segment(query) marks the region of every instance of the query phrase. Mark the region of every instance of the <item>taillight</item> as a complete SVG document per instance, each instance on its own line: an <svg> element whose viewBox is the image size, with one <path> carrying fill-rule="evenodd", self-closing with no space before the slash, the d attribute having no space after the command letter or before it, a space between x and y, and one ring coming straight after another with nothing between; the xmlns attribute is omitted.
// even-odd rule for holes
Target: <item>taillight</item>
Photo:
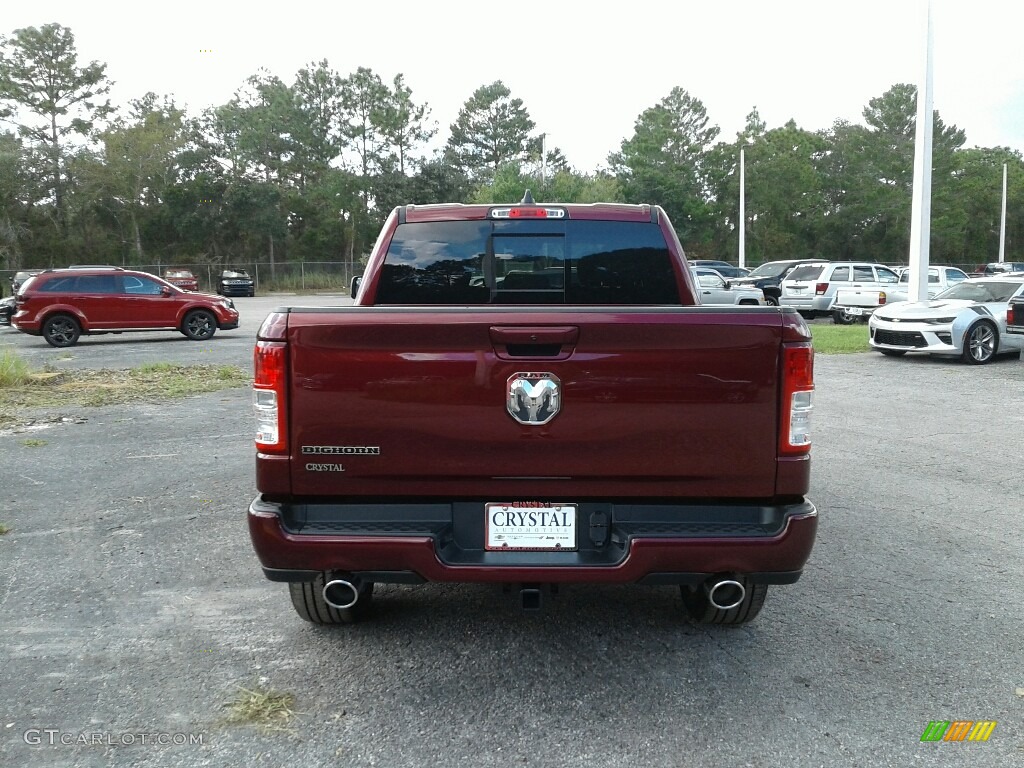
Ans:
<svg viewBox="0 0 1024 768"><path fill-rule="evenodd" d="M813 405L813 348L809 343L783 344L781 395L780 453L786 455L808 454L811 445L810 430Z"/></svg>
<svg viewBox="0 0 1024 768"><path fill-rule="evenodd" d="M830 283L824 282L816 283L816 295L824 295L828 289Z"/></svg>
<svg viewBox="0 0 1024 768"><path fill-rule="evenodd" d="M258 451L265 453L286 453L287 447L286 391L287 371L287 346L285 342L271 341L258 341L254 351L254 368L253 403L256 420L255 444Z"/></svg>
<svg viewBox="0 0 1024 768"><path fill-rule="evenodd" d="M879 293L879 305L883 305L886 303L887 297L886 293L883 291Z"/></svg>
<svg viewBox="0 0 1024 768"><path fill-rule="evenodd" d="M1011 304L1008 308L1007 313L1007 325L1024 325L1024 305L1019 304L1015 305Z"/></svg>
<svg viewBox="0 0 1024 768"><path fill-rule="evenodd" d="M492 208L489 213L490 217L496 219L512 219L565 218L565 210L561 208L539 207L514 207Z"/></svg>

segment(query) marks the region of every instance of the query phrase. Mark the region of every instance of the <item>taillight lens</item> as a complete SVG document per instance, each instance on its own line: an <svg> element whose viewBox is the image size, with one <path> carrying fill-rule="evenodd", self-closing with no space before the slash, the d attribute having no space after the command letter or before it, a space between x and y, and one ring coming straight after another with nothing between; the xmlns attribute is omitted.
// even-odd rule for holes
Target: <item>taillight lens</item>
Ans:
<svg viewBox="0 0 1024 768"><path fill-rule="evenodd" d="M799 344L785 344L783 348L782 371L782 392L780 436L780 453L787 455L807 454L811 446L810 430L813 407L813 347L807 343Z"/></svg>
<svg viewBox="0 0 1024 768"><path fill-rule="evenodd" d="M824 282L816 283L816 295L824 295L828 289L830 283Z"/></svg>
<svg viewBox="0 0 1024 768"><path fill-rule="evenodd" d="M537 219L541 218L548 219L560 219L565 218L566 212L561 208L539 207L503 207L490 209L490 217L496 219Z"/></svg>
<svg viewBox="0 0 1024 768"><path fill-rule="evenodd" d="M286 390L287 367L287 346L285 342L258 341L254 353L254 369L253 402L256 425L255 443L258 451L266 453L285 453L287 448Z"/></svg>
<svg viewBox="0 0 1024 768"><path fill-rule="evenodd" d="M1007 325L1024 325L1024 305L1009 305L1007 312Z"/></svg>
<svg viewBox="0 0 1024 768"><path fill-rule="evenodd" d="M885 304L887 300L887 296L885 292L884 291L879 293L879 305L883 305Z"/></svg>

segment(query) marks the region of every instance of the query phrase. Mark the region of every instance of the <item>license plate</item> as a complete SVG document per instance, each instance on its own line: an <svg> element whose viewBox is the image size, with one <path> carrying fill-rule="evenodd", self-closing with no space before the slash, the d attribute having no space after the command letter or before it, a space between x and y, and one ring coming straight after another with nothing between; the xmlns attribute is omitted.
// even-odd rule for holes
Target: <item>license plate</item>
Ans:
<svg viewBox="0 0 1024 768"><path fill-rule="evenodd" d="M845 311L848 315L853 316L862 316L865 312L864 308L856 307L843 307L843 311Z"/></svg>
<svg viewBox="0 0 1024 768"><path fill-rule="evenodd" d="M575 504L524 502L508 502L504 503L486 503L485 508L485 549L492 550L575 550L577 546L577 508Z"/></svg>

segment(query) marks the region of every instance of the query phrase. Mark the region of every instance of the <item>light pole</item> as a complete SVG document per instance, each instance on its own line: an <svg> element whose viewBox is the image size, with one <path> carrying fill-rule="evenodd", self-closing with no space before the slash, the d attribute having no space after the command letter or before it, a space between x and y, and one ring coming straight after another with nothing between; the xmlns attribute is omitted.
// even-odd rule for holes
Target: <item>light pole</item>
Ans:
<svg viewBox="0 0 1024 768"><path fill-rule="evenodd" d="M741 269L745 267L745 161L744 148L740 147L739 172L740 185L739 202L739 244L738 265Z"/></svg>
<svg viewBox="0 0 1024 768"><path fill-rule="evenodd" d="M909 276L908 297L909 301L921 301L927 298L927 275L930 251L930 234L933 124L932 89L932 26L931 5L929 1L927 8L925 66L917 97L917 106L911 224L909 259Z"/></svg>
<svg viewBox="0 0 1024 768"><path fill-rule="evenodd" d="M1007 192L1007 164L1003 163L1002 191L1001 220L998 260L1001 264L1005 259L1005 240L1006 218Z"/></svg>

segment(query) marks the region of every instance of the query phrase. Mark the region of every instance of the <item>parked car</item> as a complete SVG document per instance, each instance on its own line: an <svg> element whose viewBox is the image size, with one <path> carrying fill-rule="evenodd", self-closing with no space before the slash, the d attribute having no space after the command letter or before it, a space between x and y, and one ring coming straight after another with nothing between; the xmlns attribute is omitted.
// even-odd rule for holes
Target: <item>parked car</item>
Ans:
<svg viewBox="0 0 1024 768"><path fill-rule="evenodd" d="M729 262L717 260L704 260L698 259L689 261L689 264L694 267L698 266L711 268L727 279L743 277L749 274L750 270L732 265Z"/></svg>
<svg viewBox="0 0 1024 768"><path fill-rule="evenodd" d="M1021 335L1024 340L1024 294L1018 294L1010 299L1007 310L1006 330L1007 334L1016 335Z"/></svg>
<svg viewBox="0 0 1024 768"><path fill-rule="evenodd" d="M783 278L797 266L810 263L819 264L826 263L827 260L816 258L814 259L800 259L778 260L764 263L756 267L746 277L739 277L731 280L734 286L752 287L761 289L764 295L765 301L768 305L778 306L781 293L780 284Z"/></svg>
<svg viewBox="0 0 1024 768"><path fill-rule="evenodd" d="M871 290L882 290L895 288L898 283L898 275L888 267L867 262L848 262L824 262L808 264L796 267L782 280L780 302L782 306L792 306L808 317L813 317L831 312L836 293L841 288L861 288Z"/></svg>
<svg viewBox="0 0 1024 768"><path fill-rule="evenodd" d="M42 335L51 346L64 347L75 345L81 335L128 331L176 329L192 340L207 340L217 331L238 328L239 315L231 300L210 294L185 291L153 275L119 268L46 270L26 281L16 299L16 310L11 323L17 329L30 335Z"/></svg>
<svg viewBox="0 0 1024 768"><path fill-rule="evenodd" d="M880 289L874 288L842 288L838 290L832 308L834 322L838 324L850 324L860 319L866 322L871 313L881 306L909 300L909 268L903 268L899 281L895 288ZM929 299L962 281L969 279L968 275L958 268L945 266L928 267L927 292Z"/></svg>
<svg viewBox="0 0 1024 768"><path fill-rule="evenodd" d="M10 325L15 306L15 296L11 296L0 300L0 325Z"/></svg>
<svg viewBox="0 0 1024 768"><path fill-rule="evenodd" d="M971 274L971 277L988 276L994 276L1009 273L1024 273L1024 262L992 262L990 263L978 265Z"/></svg>
<svg viewBox="0 0 1024 768"><path fill-rule="evenodd" d="M29 277L39 274L40 270L22 270L15 273L11 280L12 295L17 294L20 287Z"/></svg>
<svg viewBox="0 0 1024 768"><path fill-rule="evenodd" d="M164 279L168 282L186 291L198 291L198 279L192 271L187 269L167 269L164 274Z"/></svg>
<svg viewBox="0 0 1024 768"><path fill-rule="evenodd" d="M242 270L224 270L221 274L220 278L218 282L217 293L226 296L244 296L253 297L255 294L255 286L253 278L246 272Z"/></svg>
<svg viewBox="0 0 1024 768"><path fill-rule="evenodd" d="M1007 315L1010 298L1024 294L1024 274L972 279L961 282L930 300L919 302L903 302L877 309L869 319L870 346L887 356L901 356L909 352L924 352L939 355L958 356L967 363L985 364L1001 353L1019 353L1024 346L1024 335L1007 334Z"/></svg>
<svg viewBox="0 0 1024 768"><path fill-rule="evenodd" d="M764 296L760 289L745 287L736 287L716 270L705 267L692 268L699 290L701 305L765 305Z"/></svg>

